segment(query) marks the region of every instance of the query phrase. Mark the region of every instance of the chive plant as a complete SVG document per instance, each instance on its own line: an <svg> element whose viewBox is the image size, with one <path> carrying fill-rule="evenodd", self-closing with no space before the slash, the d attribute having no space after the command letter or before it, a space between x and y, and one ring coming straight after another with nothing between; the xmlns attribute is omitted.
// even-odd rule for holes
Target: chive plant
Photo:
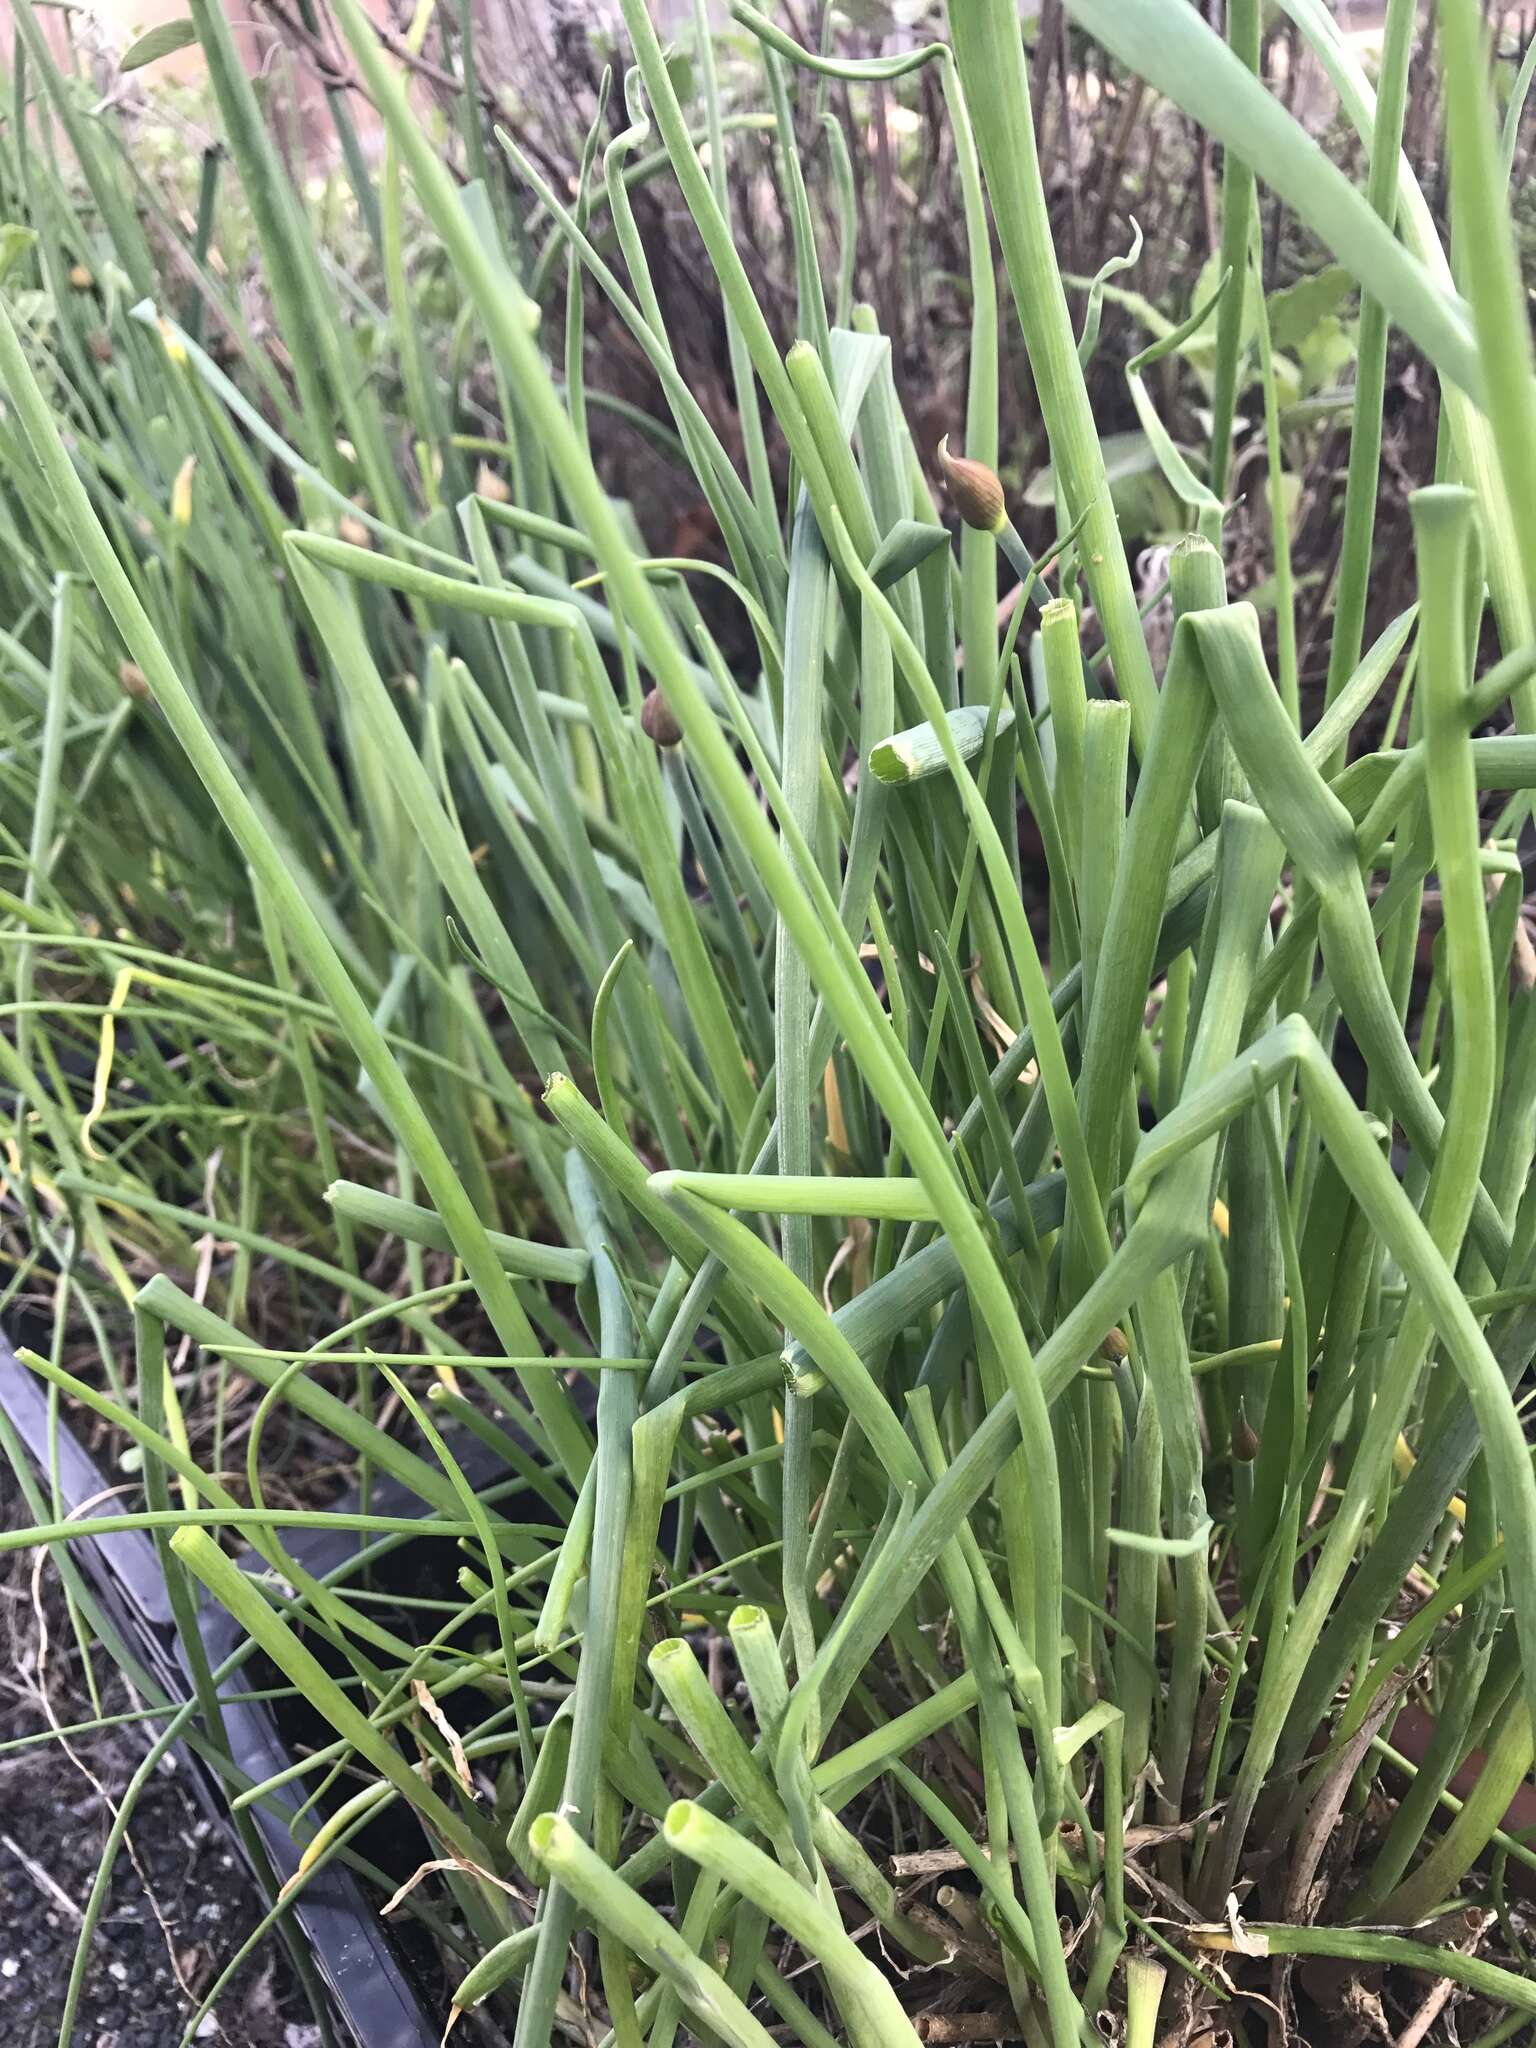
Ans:
<svg viewBox="0 0 1536 2048"><path fill-rule="evenodd" d="M329 16L387 138L377 166L346 149L403 406L366 373L334 256L285 173L220 9L193 0L223 133L188 242L17 0L16 106L38 96L69 157L6 129L0 327L5 889L10 1184L25 1227L11 1293L46 1276L61 1335L32 1370L132 1451L144 1498L89 1524L153 1535L196 1693L177 1707L112 1632L70 1554L80 1529L0 1429L34 1519L0 1546L52 1545L83 1646L122 1659L154 1733L86 1908L62 2041L134 1798L172 1741L196 1745L264 1876L252 1809L296 1783L304 1860L251 1942L335 1859L384 1808L412 1810L430 1859L397 1901L444 1945L452 2002L518 2043L930 2039L1258 2038L1250 1992L1290 2025L1293 1957L1342 1957L1413 2014L1430 1978L1490 2042L1536 2015L1507 1880L1536 1866L1519 1826L1536 1700L1536 1492L1524 1415L1536 1338L1536 981L1517 849L1536 782L1536 385L1506 185L1528 63L1498 140L1476 7L1442 0L1436 20L1449 152L1449 248L1400 149L1416 7L1389 0L1379 95L1316 0L1285 7L1369 147L1364 191L1328 162L1261 80L1260 8L1232 0L1227 39L1167 0L1070 0L1071 17L1225 147L1217 292L1128 365L1128 395L1188 524L1169 561L1172 649L1156 674L1085 384L1114 256L1075 312L1055 259L1015 0L954 0L948 42L848 59L738 0L755 104L726 100L701 5L687 74L629 0L623 124L562 194L508 131L458 179L357 0ZM949 124L970 258L970 373L955 449L914 443L875 313L854 300L851 182L809 182L800 152L832 89L883 106L930 73ZM1257 220L1283 203L1361 290L1352 436L1322 704L1303 698L1281 475L1286 427ZM604 362L582 344L596 293L654 371L667 440L717 524L719 558L650 555L592 454ZM673 179L715 284L740 418L742 468L684 378L628 192L635 179ZM1396 328L1442 401L1438 462L1411 499L1417 601L1367 641L1387 346ZM726 138L768 122L793 258L793 345L757 301L732 220ZM996 472L999 376L1028 364L1055 461L1055 536L1032 556ZM313 1704L334 1735L265 1785L242 1779L223 1741L231 1685ZM1223 529L1244 434L1271 472L1274 619L1229 598ZM1146 373L1203 325L1215 334L1209 451L1176 446ZM262 350L212 259L227 179L250 211L284 357ZM463 302L447 368L419 327L407 257L422 234ZM345 1511L277 1485L296 1442L318 1432L357 1478ZM412 1535L436 1541L441 1595L392 1604L370 1568ZM304 1570L293 1533L320 1523L360 1541L328 1579ZM212 1671L194 1620L204 1598L234 1615L244 1647ZM173 318L160 267L167 238L198 285L196 314ZM469 367L502 409L495 436L459 430ZM509 190L537 214L543 249L506 232ZM739 612L750 659L725 653L715 598ZM1037 828L1044 886L1020 858L1020 816ZM507 1474L477 1493L471 1447ZM205 308L238 344L210 354Z"/></svg>

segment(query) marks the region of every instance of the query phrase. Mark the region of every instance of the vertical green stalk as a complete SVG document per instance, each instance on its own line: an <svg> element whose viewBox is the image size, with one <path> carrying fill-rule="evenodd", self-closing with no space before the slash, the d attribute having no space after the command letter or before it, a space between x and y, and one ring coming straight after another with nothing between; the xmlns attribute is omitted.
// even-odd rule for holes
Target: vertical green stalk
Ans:
<svg viewBox="0 0 1536 2048"><path fill-rule="evenodd" d="M1034 138L1030 93L1015 0L956 0L949 14L952 40L1051 447L1072 520L1084 517L1080 553L1106 636L1118 693L1131 709L1135 750L1142 756L1147 746L1157 695L1127 558L1116 518L1062 281L1052 247L1049 217Z"/></svg>
<svg viewBox="0 0 1536 2048"><path fill-rule="evenodd" d="M1445 84L1456 269L1470 298L1488 419L1495 425L1494 443L1508 496L1508 514L1529 600L1536 591L1536 496L1530 485L1536 470L1536 377L1525 289L1519 267L1487 87L1487 62L1481 11L1474 0L1440 0L1437 9Z"/></svg>
<svg viewBox="0 0 1536 2048"><path fill-rule="evenodd" d="M942 77L961 183L971 295L971 321L965 428L965 455L995 470L998 462L998 314L996 282L984 193L970 116L953 58L945 57ZM961 642L964 655L964 700L973 703L985 702L990 692L996 653L997 570L995 545L990 535L966 523L961 528Z"/></svg>
<svg viewBox="0 0 1536 2048"><path fill-rule="evenodd" d="M44 715L39 743L27 870L22 891L23 905L36 905L46 887L52 863L52 846L75 658L76 626L80 593L75 578L62 572L55 581L51 626L52 640ZM14 981L16 1048L21 1069L32 1072L33 1014L30 1007L34 988L35 947L25 937L16 950ZM30 1168L31 1136L25 1095L18 1090L16 1113L17 1146L23 1163L22 1193L36 1228L35 1186Z"/></svg>
<svg viewBox="0 0 1536 2048"><path fill-rule="evenodd" d="M1114 1186L1127 1076L1133 1071L1153 962L1162 903L1213 715L1189 618L1179 621L1156 715L1143 746L1142 766L1102 940L1102 954L1114 962L1114 981L1092 1005L1086 1024L1079 1099L1090 1168L1099 1187ZM1069 1235L1082 1231L1082 1221L1074 1212ZM1081 1274L1072 1283L1081 1290Z"/></svg>
<svg viewBox="0 0 1536 2048"><path fill-rule="evenodd" d="M1087 843L1087 818L1083 780L1084 726L1088 708L1076 608L1061 598L1046 604L1041 611L1040 639L1056 759L1053 792L1069 873L1076 874Z"/></svg>
<svg viewBox="0 0 1536 2048"><path fill-rule="evenodd" d="M1092 1017L1098 971L1125 839L1130 720L1127 708L1119 703L1101 701L1085 706L1080 747L1080 794L1076 807L1081 822L1082 852L1073 864L1078 880L1079 910L1082 945L1082 1009L1085 1016ZM1071 790L1065 786L1065 753L1060 757L1064 807L1070 803ZM1124 1078L1130 1086L1129 1069Z"/></svg>
<svg viewBox="0 0 1536 2048"><path fill-rule="evenodd" d="M625 1721L634 1683L633 1653L638 1644L639 1604L633 1597L621 1612L626 1540L632 1491L631 1437L639 1410L636 1376L627 1372L604 1373L599 1395L593 1532L588 1584L588 1624L583 1641L561 1810L579 1837L598 1829L606 1837L595 1845L611 1859L618 1847L614 1793L601 1764L605 1739L616 1721ZM517 2018L516 2048L531 2048L547 2042L578 1908L577 1896L557 1880L544 1894L539 1919L539 1939L526 1975ZM605 1355L629 1355L636 1335L628 1300L606 1241L606 1229L594 1182L579 1151L567 1155L567 1180L577 1227L592 1259L599 1309L599 1344ZM624 2027L624 2041L635 2039L621 1955L604 1952L604 1980L617 2028Z"/></svg>
<svg viewBox="0 0 1536 2048"><path fill-rule="evenodd" d="M1360 661L1377 502L1388 333L1387 311L1376 297L1362 292L1356 347L1354 398L1338 577L1324 704L1332 704ZM1372 207L1388 226L1394 224L1398 203L1399 160L1410 65L1419 12L1417 0L1388 0L1373 130L1367 192ZM1324 767L1330 777L1344 765L1342 746Z"/></svg>
<svg viewBox="0 0 1536 2048"><path fill-rule="evenodd" d="M831 346L828 319L810 207L786 79L786 67L774 51L765 48L763 58L780 146L780 183L785 194L795 266L797 294L797 334L812 345L830 374Z"/></svg>
<svg viewBox="0 0 1536 2048"><path fill-rule="evenodd" d="M724 306L728 352L752 499L764 524L776 524L775 495L751 359L739 320L728 300ZM715 204L728 234L733 232L728 169L722 124L713 30L708 11L708 0L694 0L693 15L696 55L705 110L709 155L708 177Z"/></svg>
<svg viewBox="0 0 1536 2048"><path fill-rule="evenodd" d="M781 784L791 814L814 851L823 757L823 673L832 575L807 495L802 494L790 554L789 590L785 624L784 697ZM776 931L774 1011L775 1099L779 1172L808 1176L817 1170L817 1085L811 1066L812 987L809 973L790 929L781 916ZM784 1398L783 1594L797 1666L803 1674L815 1657L816 1641L806 1580L810 1539L811 1435L814 1425L814 1395L787 1390ZM812 1218L787 1214L780 1219L781 1256L804 1286L814 1287Z"/></svg>
<svg viewBox="0 0 1536 2048"><path fill-rule="evenodd" d="M1264 409L1266 461L1273 562L1277 647L1277 681L1281 699L1296 725L1301 723L1295 612L1295 592L1291 553L1290 512L1286 499L1279 399L1261 264L1261 240L1256 226L1249 264L1238 273L1253 292Z"/></svg>
<svg viewBox="0 0 1536 2048"><path fill-rule="evenodd" d="M1254 212L1255 180L1251 164L1229 148L1223 155L1222 213L1218 274L1229 274L1234 282L1223 295L1218 309L1216 354L1211 405L1212 421L1209 482L1216 497L1225 501L1233 422L1244 341L1246 294L1263 286L1249 275L1248 257ZM1260 68L1262 28L1260 0L1226 0L1226 32L1229 49L1255 77Z"/></svg>

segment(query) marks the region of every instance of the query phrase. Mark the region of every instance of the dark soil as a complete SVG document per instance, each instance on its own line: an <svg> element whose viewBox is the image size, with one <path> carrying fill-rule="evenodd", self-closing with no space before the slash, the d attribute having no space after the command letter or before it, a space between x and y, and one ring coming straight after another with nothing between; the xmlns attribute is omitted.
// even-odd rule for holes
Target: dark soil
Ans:
<svg viewBox="0 0 1536 2048"><path fill-rule="evenodd" d="M257 1918L249 1880L223 1830L199 1813L173 1771L146 1789L130 1831L138 1866L123 1852L90 1956L74 2035L81 2048L176 2048L193 2005L186 1992L206 1986ZM54 2048L79 1928L78 1909L89 1894L110 1820L104 1800L55 1744L7 1762L2 1792L6 1826L0 1838L0 1976L7 2048ZM235 2048L309 2048L320 2036L289 1992L287 1973L274 1954L254 1959L197 2035ZM116 1790L127 1771L113 1769L106 1783ZM93 1769L108 1760L92 1754Z"/></svg>
<svg viewBox="0 0 1536 2048"><path fill-rule="evenodd" d="M228 1832L204 1814L188 1781L187 1762L174 1755L146 1788L139 1802L92 1946L73 2034L74 2048L175 2048L199 1998L257 1922L261 1902ZM7 2048L55 2048L81 1922L113 1818L110 1808L143 1758L146 1738L131 1727L44 1743L0 1757L0 2038ZM31 1555L13 1555L0 1586L5 1641L0 1656L0 1744L44 1731L93 1717L58 1580L46 1562L34 1585ZM280 1944L274 1937L245 1965L197 2036L235 2048L318 2048L319 2035ZM105 1715L142 1707L98 1652L95 1661ZM28 1518L9 1474L0 1469L0 1521L11 1526ZM40 1666L37 1601L46 1625L47 1652Z"/></svg>

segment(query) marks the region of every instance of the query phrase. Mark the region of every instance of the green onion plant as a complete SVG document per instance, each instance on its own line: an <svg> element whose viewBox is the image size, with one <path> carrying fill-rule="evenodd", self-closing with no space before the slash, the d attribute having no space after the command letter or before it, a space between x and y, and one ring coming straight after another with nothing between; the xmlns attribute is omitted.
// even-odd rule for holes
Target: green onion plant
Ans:
<svg viewBox="0 0 1536 2048"><path fill-rule="evenodd" d="M515 127L480 129L471 10L382 40L358 0L317 8L384 134L370 161L338 87L330 96L369 265L352 277L284 161L220 7L192 0L220 128L192 219L163 204L32 8L17 0L12 120L0 133L0 694L7 1304L45 1284L60 1334L26 1359L64 1410L103 1425L140 1492L87 1525L152 1534L187 1648L195 1698L172 1702L97 1607L58 1497L0 1426L32 1519L0 1544L51 1548L87 1652L122 1664L155 1746L127 1792L84 1923L61 2044L134 1799L173 1740L216 1774L264 1883L254 1808L297 1784L303 1868L264 1913L308 1971L292 1902L338 1856L391 1892L357 1834L385 1806L415 1814L431 1873L399 1900L442 1947L455 2015L515 2044L832 2041L1256 2039L1310 1995L1291 1958L1336 1958L1409 2016L1437 1978L1465 2039L1536 2012L1512 1885L1535 1866L1536 1498L1527 1416L1536 1333L1536 979L1519 856L1536 778L1536 384L1507 178L1530 62L1500 108L1473 0L1442 0L1416 54L1410 0L1389 0L1376 85L1318 0L1283 0L1369 165L1354 185L1265 84L1258 0L1229 0L1224 38L1181 0L1067 0L1074 26L1221 146L1219 249L1194 313L1128 350L1125 394L1183 522L1155 608L1133 580L1085 371L1142 234L1119 220L1085 307L1058 266L1016 0L951 0L944 36L893 55L850 55L738 0L720 46L699 0L688 64L623 0L624 49L568 192ZM890 337L853 291L859 218L834 99L878 118L917 96L946 129L968 253L969 374L947 446L914 434ZM1284 484L1289 363L1263 275L1275 208L1359 289L1358 339L1335 569L1305 676ZM647 424L711 526L706 552L652 553L603 458L610 338L623 330L654 386ZM1414 601L1372 610L1388 344L1440 408L1438 457L1410 496ZM631 194L659 180L718 314L733 426L688 383ZM305 1696L334 1736L263 1786L234 1767L221 1719L233 1684ZM755 291L727 159L765 129L793 269L774 307ZM998 427L999 378L1029 376L1051 448L1054 502L1032 551ZM1439 67L1450 228L1401 150L1411 62ZM1268 469L1268 609L1230 598L1234 501ZM1196 336L1213 350L1205 446L1176 439L1165 414ZM430 1594L393 1599L375 1569L410 1539L439 1559ZM466 99L452 138L407 87L425 50ZM213 255L247 220L271 337ZM194 1620L202 1599L228 1608L244 1648L210 1670ZM316 1525L354 1537L346 1565L317 1578L293 1548ZM354 1485L342 1511L300 1483L316 1437ZM421 317L422 269L454 299L450 338Z"/></svg>

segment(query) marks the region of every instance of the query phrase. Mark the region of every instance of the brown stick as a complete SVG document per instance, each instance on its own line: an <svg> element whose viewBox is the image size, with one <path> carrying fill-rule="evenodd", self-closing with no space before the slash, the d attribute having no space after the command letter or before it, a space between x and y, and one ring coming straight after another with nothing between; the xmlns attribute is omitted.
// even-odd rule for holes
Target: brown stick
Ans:
<svg viewBox="0 0 1536 2048"><path fill-rule="evenodd" d="M1022 2038L1013 2014L1001 2011L951 2014L936 2013L917 2016L915 2030L920 2040L929 2043L950 2044L1015 2040Z"/></svg>
<svg viewBox="0 0 1536 2048"><path fill-rule="evenodd" d="M887 1871L894 1882L907 1883L960 1870L967 1867L966 1860L959 1852L949 1848L934 1849L894 1856L888 1860ZM1149 1824L1130 1827L1125 1831L1124 1848L1130 1854L1171 1841L1187 1840L1219 1809L1214 1808L1181 1822L1162 1825ZM1080 1846L1083 1831L1075 1825L1066 1825L1060 1831L1061 1841L1070 1846ZM1095 1830L1095 1840L1102 1851L1102 1835Z"/></svg>
<svg viewBox="0 0 1536 2048"><path fill-rule="evenodd" d="M1446 1978L1436 1984L1396 2039L1395 2048L1418 2048L1436 2019L1458 1988L1452 1979ZM1478 1917L1469 1939L1459 1945L1469 1954L1475 1951L1495 1917L1491 1914Z"/></svg>
<svg viewBox="0 0 1536 2048"><path fill-rule="evenodd" d="M1360 1727L1327 1767L1299 1831L1282 1904L1282 1919L1309 1923L1315 1919L1317 1901L1313 1896L1313 1882L1355 1773L1373 1739L1413 1678L1409 1670L1387 1685ZM1281 2040L1288 2038L1292 2014L1290 1984L1296 1958L1276 1956L1271 1968L1270 1997L1274 2008L1270 2031Z"/></svg>

